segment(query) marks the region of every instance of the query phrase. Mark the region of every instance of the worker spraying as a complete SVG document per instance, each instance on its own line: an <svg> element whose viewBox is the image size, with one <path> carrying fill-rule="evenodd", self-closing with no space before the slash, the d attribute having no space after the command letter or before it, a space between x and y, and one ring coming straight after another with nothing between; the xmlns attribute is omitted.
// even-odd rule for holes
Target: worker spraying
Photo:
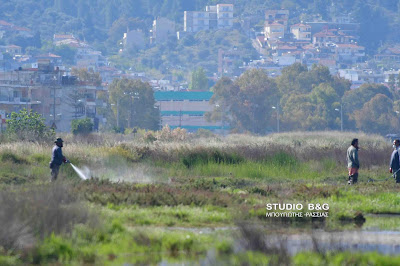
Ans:
<svg viewBox="0 0 400 266"><path fill-rule="evenodd" d="M56 181L59 173L60 166L64 163L71 163L63 156L62 149L63 145L63 141L61 138L57 138L56 142L55 140L55 145L52 150L52 158L50 164L51 173L51 177L50 181L52 182Z"/></svg>

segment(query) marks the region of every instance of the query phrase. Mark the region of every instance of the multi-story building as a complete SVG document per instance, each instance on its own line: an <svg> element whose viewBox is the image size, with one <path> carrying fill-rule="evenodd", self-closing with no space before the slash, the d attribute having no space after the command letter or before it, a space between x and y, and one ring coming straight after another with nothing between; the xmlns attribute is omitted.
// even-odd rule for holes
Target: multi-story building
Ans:
<svg viewBox="0 0 400 266"><path fill-rule="evenodd" d="M203 30L226 29L232 28L233 24L234 4L218 4L215 6L207 6L205 11L184 11L184 32L195 32Z"/></svg>
<svg viewBox="0 0 400 266"><path fill-rule="evenodd" d="M357 37L347 34L347 33L337 29L326 29L322 31L314 34L313 37L313 45L316 47L330 46L334 46L334 44L349 44L353 43L357 41Z"/></svg>
<svg viewBox="0 0 400 266"><path fill-rule="evenodd" d="M145 37L145 36L142 30L138 29L137 30L133 30L129 31L126 33L124 33L123 39L123 43L124 49L135 49L139 50L144 49L146 44Z"/></svg>
<svg viewBox="0 0 400 266"><path fill-rule="evenodd" d="M95 86L89 83L85 84L80 84L75 76L67 76L65 72L60 70L48 61L40 61L37 68L21 69L14 71L4 72L0 72L0 113L6 113L17 112L24 108L41 114L45 119L47 126L53 126L58 132L66 132L70 131L71 121L76 118L89 117L93 119L96 128L98 128L98 124L103 122L101 116L97 115L97 108L104 106L104 103L100 101L97 97L98 92L105 89L100 86ZM79 95L79 97L74 97L74 95Z"/></svg>
<svg viewBox="0 0 400 266"><path fill-rule="evenodd" d="M8 45L4 46L0 46L0 52L3 53L7 53L11 55L11 56L20 55L22 54L22 48L20 46L14 45Z"/></svg>
<svg viewBox="0 0 400 266"><path fill-rule="evenodd" d="M269 10L265 11L265 19L267 23L270 23L277 22L286 26L287 28L289 17L289 10L285 10L281 9L283 10Z"/></svg>
<svg viewBox="0 0 400 266"><path fill-rule="evenodd" d="M231 28L233 27L233 22L234 8L233 4L219 4L216 6L217 10L217 23L218 29Z"/></svg>
<svg viewBox="0 0 400 266"><path fill-rule="evenodd" d="M183 128L191 132L201 129L205 129L215 131L219 133L228 130L228 125L224 127L222 122L208 122L205 117L205 113L213 110L214 106L210 104L210 100L214 92L184 91L156 91L154 95L156 103L160 110L162 122L162 126L168 125L171 128L176 128L178 127Z"/></svg>
<svg viewBox="0 0 400 266"><path fill-rule="evenodd" d="M203 30L209 30L210 28L210 12L205 11L185 11L184 14L184 31L187 32L195 32Z"/></svg>
<svg viewBox="0 0 400 266"><path fill-rule="evenodd" d="M169 37L174 35L175 33L175 23L169 19L160 17L153 21L153 26L152 30L151 43L159 42L166 42Z"/></svg>
<svg viewBox="0 0 400 266"><path fill-rule="evenodd" d="M281 39L284 38L285 30L285 26L282 24L275 22L271 22L273 23L266 22L265 27L265 38L267 42L268 42Z"/></svg>
<svg viewBox="0 0 400 266"><path fill-rule="evenodd" d="M363 60L365 56L365 48L361 46L359 46L355 44L336 44L335 47L335 59L338 61L353 63L358 63L356 62L364 61Z"/></svg>
<svg viewBox="0 0 400 266"><path fill-rule="evenodd" d="M290 30L296 40L303 41L311 41L311 27L308 25L300 23L300 24L291 25Z"/></svg>

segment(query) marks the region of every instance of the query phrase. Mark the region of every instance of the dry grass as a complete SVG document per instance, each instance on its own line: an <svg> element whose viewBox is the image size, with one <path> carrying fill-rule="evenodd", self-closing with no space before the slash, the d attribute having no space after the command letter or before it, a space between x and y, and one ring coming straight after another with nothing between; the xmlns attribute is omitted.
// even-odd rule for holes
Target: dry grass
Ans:
<svg viewBox="0 0 400 266"><path fill-rule="evenodd" d="M89 222L95 222L95 216L71 194L70 189L64 185L59 184L48 186L41 186L0 192L0 246L2 246L7 250L17 250L30 248L34 246L37 239L40 239L53 233L61 234L70 232L75 224Z"/></svg>
<svg viewBox="0 0 400 266"><path fill-rule="evenodd" d="M65 140L64 154L70 159L95 165L117 154L132 162L144 160L167 162L177 162L194 153L204 153L213 154L218 153L235 156L252 161L264 161L279 153L284 153L295 158L300 161L321 161L321 159L329 159L340 165L345 165L345 159L346 149L350 146L351 138L358 137L361 149L359 155L362 168L371 168L386 165L391 151L391 144L382 137L357 133L323 132L295 132L291 133L274 134L262 137L243 135L230 135L225 138L214 137L208 138L190 138L180 141L156 141L150 144L143 141L139 138L117 134L93 134L86 138L75 138L70 135L63 136ZM0 146L0 153L13 153L20 156L27 156L35 154L42 154L50 158L52 143L47 144L27 142L17 142L15 143L5 143Z"/></svg>

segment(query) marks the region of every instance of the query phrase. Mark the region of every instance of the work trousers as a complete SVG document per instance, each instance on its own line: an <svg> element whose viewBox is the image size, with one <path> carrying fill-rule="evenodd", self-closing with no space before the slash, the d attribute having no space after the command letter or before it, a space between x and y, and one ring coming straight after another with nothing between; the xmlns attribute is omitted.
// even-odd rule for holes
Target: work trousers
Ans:
<svg viewBox="0 0 400 266"><path fill-rule="evenodd" d="M53 165L51 169L51 177L50 181L52 182L56 181L59 173L60 165Z"/></svg>
<svg viewBox="0 0 400 266"><path fill-rule="evenodd" d="M358 181L358 168L349 168L349 174L348 183L349 185L356 184Z"/></svg>
<svg viewBox="0 0 400 266"><path fill-rule="evenodd" d="M393 170L394 173L393 176L396 181L396 183L400 183L400 171L396 170Z"/></svg>

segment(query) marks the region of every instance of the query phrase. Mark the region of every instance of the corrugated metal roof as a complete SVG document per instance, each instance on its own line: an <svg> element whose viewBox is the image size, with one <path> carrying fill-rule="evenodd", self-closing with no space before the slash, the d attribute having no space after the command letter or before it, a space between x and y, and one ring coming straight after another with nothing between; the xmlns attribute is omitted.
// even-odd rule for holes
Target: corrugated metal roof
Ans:
<svg viewBox="0 0 400 266"><path fill-rule="evenodd" d="M171 116L188 115L203 115L207 112L203 111L161 111L161 115L164 116Z"/></svg>
<svg viewBox="0 0 400 266"><path fill-rule="evenodd" d="M212 98L213 92L208 91L204 92L198 91L155 91L154 96L156 101L177 100L204 100L208 101Z"/></svg>

